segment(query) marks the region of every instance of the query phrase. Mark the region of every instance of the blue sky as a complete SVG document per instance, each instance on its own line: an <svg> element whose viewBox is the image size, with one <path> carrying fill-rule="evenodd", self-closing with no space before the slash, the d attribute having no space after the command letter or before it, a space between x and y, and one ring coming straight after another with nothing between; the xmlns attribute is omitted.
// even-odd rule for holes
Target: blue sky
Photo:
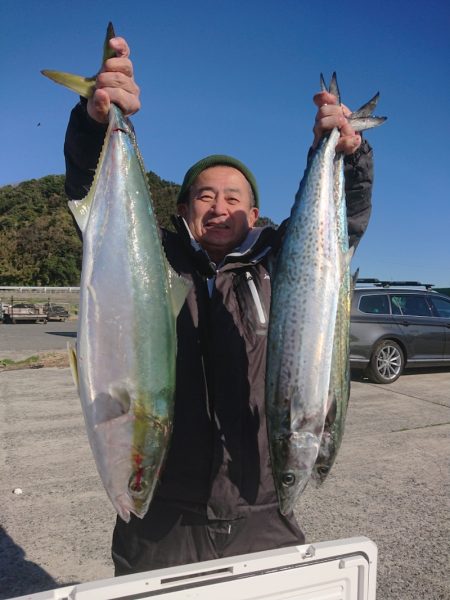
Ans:
<svg viewBox="0 0 450 600"><path fill-rule="evenodd" d="M136 78L142 93L142 110L133 118L146 167L165 179L180 183L188 166L209 153L226 153L238 157L252 169L259 183L262 213L278 223L287 216L304 169L315 112L311 97L318 89L320 71L328 78L336 69L344 103L356 109L377 91L381 93L377 114L389 116L385 125L366 134L375 151L375 179L372 220L352 262L362 276L389 279L414 279L450 287L450 120L448 107L450 94L450 5L447 0L383 0L373 3L347 1L259 0L168 0L136 1L132 3L57 0L0 1L1 88L3 141L0 147L0 185L64 172L62 148L69 111L76 101L75 95L40 76L40 69L47 68L91 75L99 68L104 33L109 19L114 23L117 34L125 37L131 46Z"/></svg>

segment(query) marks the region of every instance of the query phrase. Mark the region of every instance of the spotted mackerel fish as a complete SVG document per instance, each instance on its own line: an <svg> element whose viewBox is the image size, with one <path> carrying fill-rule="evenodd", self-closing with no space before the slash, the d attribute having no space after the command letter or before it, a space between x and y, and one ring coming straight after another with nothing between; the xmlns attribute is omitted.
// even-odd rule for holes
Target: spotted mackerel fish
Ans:
<svg viewBox="0 0 450 600"><path fill-rule="evenodd" d="M119 516L128 522L131 512L142 519L148 509L167 451L172 428L175 381L176 337L175 320L188 291L187 283L170 270L162 248L143 163L130 124L117 106L111 105L109 124L91 189L83 200L68 202L81 231L83 238L83 258L80 288L80 306L76 353L72 352L71 361L81 401L89 440L99 473L107 493ZM94 92L95 78L87 78L51 71L43 71L44 75L88 98ZM114 55L107 44L114 34L111 23L108 28L104 49L104 60Z"/></svg>
<svg viewBox="0 0 450 600"><path fill-rule="evenodd" d="M281 513L289 514L312 475L318 482L323 481L333 464L342 436L349 391L348 347L351 288L350 263L354 249L349 248L343 174L343 155L334 151L340 135L337 128L322 139L311 157L295 200L281 250L274 269L268 339L266 382L266 411L273 472ZM358 131L381 125L386 118L371 116L378 99L378 95L349 117L352 127ZM329 91L340 101L336 78L333 73ZM327 88L321 76L322 90Z"/></svg>

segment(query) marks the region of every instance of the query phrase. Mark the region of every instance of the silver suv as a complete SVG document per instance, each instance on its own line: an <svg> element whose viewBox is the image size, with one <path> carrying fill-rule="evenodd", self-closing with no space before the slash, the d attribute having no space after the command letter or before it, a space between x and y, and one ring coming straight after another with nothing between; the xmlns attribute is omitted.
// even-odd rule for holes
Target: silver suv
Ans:
<svg viewBox="0 0 450 600"><path fill-rule="evenodd" d="M385 384L394 382L402 373L405 368L450 366L450 297L432 290L431 284L421 284L417 282L387 282L374 279L358 280L353 297L351 311L350 342L350 364L352 369L365 369L367 375L374 382Z"/></svg>

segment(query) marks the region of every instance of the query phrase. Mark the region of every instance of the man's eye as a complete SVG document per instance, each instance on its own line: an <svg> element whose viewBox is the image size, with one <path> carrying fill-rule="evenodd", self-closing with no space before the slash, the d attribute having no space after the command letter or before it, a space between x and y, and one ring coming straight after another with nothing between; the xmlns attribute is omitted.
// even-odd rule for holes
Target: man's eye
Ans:
<svg viewBox="0 0 450 600"><path fill-rule="evenodd" d="M213 196L209 194L203 194L199 196L199 199L203 201L211 201L213 198Z"/></svg>
<svg viewBox="0 0 450 600"><path fill-rule="evenodd" d="M239 199L238 198L230 197L232 198L227 198L227 202L230 204L235 205L233 204L237 204L239 203Z"/></svg>

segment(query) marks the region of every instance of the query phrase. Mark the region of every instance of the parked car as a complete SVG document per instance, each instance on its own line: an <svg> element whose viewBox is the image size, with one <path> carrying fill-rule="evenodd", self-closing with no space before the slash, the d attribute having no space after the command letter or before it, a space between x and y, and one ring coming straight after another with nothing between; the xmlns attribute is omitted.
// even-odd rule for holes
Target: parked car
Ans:
<svg viewBox="0 0 450 600"><path fill-rule="evenodd" d="M4 319L4 315L7 311L8 313L9 306L10 305L1 301L0 302L0 321L3 321Z"/></svg>
<svg viewBox="0 0 450 600"><path fill-rule="evenodd" d="M351 309L350 342L350 364L352 369L363 369L372 381L383 384L392 383L402 374L405 368L450 366L450 298L431 289L432 285L415 282L383 282L376 280L358 280L353 297Z"/></svg>
<svg viewBox="0 0 450 600"><path fill-rule="evenodd" d="M46 313L48 321L52 320L65 321L69 317L68 304L67 306L60 304L61 305L56 304L48 303L44 305L44 312Z"/></svg>

